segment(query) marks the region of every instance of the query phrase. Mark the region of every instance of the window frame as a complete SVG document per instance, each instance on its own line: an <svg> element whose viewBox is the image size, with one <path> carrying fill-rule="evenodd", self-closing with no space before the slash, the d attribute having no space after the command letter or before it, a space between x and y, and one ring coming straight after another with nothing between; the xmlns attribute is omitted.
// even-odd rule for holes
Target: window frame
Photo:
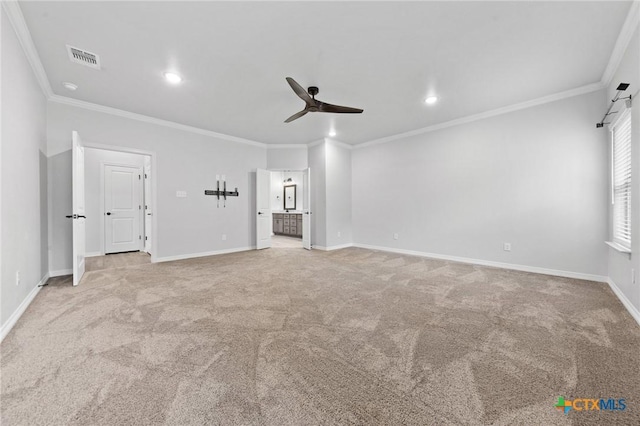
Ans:
<svg viewBox="0 0 640 426"><path fill-rule="evenodd" d="M631 247L631 225L632 216L631 207L632 187L633 180L632 171L632 119L631 108L624 104L620 113L610 125L609 128L611 135L611 202L612 206L611 217L612 234L611 236L613 244L630 253ZM621 141L616 138L616 130L626 126L628 120L628 137ZM624 158L616 158L617 154L622 149ZM623 164L624 170L617 170L616 164ZM621 226L619 223L621 216L626 223ZM621 208L620 202L615 202L622 199L624 204Z"/></svg>

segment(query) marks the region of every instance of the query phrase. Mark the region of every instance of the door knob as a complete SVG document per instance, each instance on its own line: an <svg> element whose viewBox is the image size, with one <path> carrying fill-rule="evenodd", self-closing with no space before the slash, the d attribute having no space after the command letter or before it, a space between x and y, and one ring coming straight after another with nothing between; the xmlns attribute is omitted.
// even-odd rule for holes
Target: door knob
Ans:
<svg viewBox="0 0 640 426"><path fill-rule="evenodd" d="M81 218L85 218L86 220L86 216L82 215L72 214L74 215L67 215L64 217L69 218L76 219Z"/></svg>
<svg viewBox="0 0 640 426"><path fill-rule="evenodd" d="M106 215L111 215L111 212L107 212Z"/></svg>
<svg viewBox="0 0 640 426"><path fill-rule="evenodd" d="M258 215L262 215L263 213L262 212L258 212Z"/></svg>

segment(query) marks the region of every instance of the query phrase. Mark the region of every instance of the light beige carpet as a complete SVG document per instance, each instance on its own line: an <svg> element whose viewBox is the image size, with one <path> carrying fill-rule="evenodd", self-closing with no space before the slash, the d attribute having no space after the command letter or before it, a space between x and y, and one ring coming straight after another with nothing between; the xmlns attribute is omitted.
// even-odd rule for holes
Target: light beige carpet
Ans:
<svg viewBox="0 0 640 426"><path fill-rule="evenodd" d="M112 269L121 267L142 265L151 263L151 257L149 254L142 252L129 252L125 253L120 253L98 256L90 257L85 259L85 267L86 271L93 271L105 269Z"/></svg>
<svg viewBox="0 0 640 426"><path fill-rule="evenodd" d="M352 248L333 252L273 249L182 261L89 272L81 286L72 289L68 279L57 279L42 290L1 346L1 413L3 425L67 424L89 425L154 424L303 425L328 424L397 425L498 424L503 425L640 424L640 328L605 284L461 264ZM559 412L553 407L559 395L571 398L626 398L626 412Z"/></svg>
<svg viewBox="0 0 640 426"><path fill-rule="evenodd" d="M302 243L302 239L300 238L281 235L275 235L271 237L271 248L294 248L303 249Z"/></svg>

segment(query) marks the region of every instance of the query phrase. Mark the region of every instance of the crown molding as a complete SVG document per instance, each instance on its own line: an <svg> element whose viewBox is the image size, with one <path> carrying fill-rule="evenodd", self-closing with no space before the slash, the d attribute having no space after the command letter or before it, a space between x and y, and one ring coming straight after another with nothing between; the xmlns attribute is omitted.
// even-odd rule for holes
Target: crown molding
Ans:
<svg viewBox="0 0 640 426"><path fill-rule="evenodd" d="M267 144L267 149L293 149L302 148L306 149L309 147L305 144Z"/></svg>
<svg viewBox="0 0 640 426"><path fill-rule="evenodd" d="M269 144L220 133L174 122L62 96L54 94L43 66L36 49L17 0L1 0L2 7L5 11L18 37L19 41L46 98L53 102L117 116L229 141L246 144L267 149L302 148L309 148L328 141L348 149L356 149L388 142L472 122L547 103L599 90L608 86L621 61L623 56L640 21L640 0L634 0L631 6L600 82L591 84L555 94L461 118L398 134L353 145L346 144L326 138L306 144Z"/></svg>
<svg viewBox="0 0 640 426"><path fill-rule="evenodd" d="M329 138L325 138L325 142L339 147L344 148L348 150L352 150L354 146L352 145L347 144L343 142L338 141L334 139Z"/></svg>
<svg viewBox="0 0 640 426"><path fill-rule="evenodd" d="M47 100L57 103L76 107L126 118L157 125L234 142L265 148L266 144L259 142L203 129L174 122L101 105L75 99L54 94L43 66L36 49L18 2L14 0L2 0L2 5L17 35L18 39L39 84Z"/></svg>
<svg viewBox="0 0 640 426"><path fill-rule="evenodd" d="M605 87L609 85L620 64L634 33L636 30L640 21L640 0L635 0L632 4L629 11L616 42L608 63L602 76L601 80L601 84Z"/></svg>
<svg viewBox="0 0 640 426"><path fill-rule="evenodd" d="M325 139L324 138L317 141L309 143L306 145L308 148L312 147L317 146L324 143L325 141Z"/></svg>
<svg viewBox="0 0 640 426"><path fill-rule="evenodd" d="M51 86L34 44L20 7L17 0L2 0L2 6L17 36L27 59L42 90L46 98L52 97L53 93Z"/></svg>
<svg viewBox="0 0 640 426"><path fill-rule="evenodd" d="M263 143L242 138L215 132L166 120L156 118L123 110L66 97L54 94L49 99L49 101L61 104L98 112L112 115L148 123L171 128L192 133L216 138L233 142L241 143L266 149L267 145Z"/></svg>
<svg viewBox="0 0 640 426"><path fill-rule="evenodd" d="M452 127L521 110L568 98L585 94L600 90L606 87L600 82L598 82L550 95L516 104L460 118L407 132L386 137L358 144L353 146L354 149L362 148L389 142Z"/></svg>

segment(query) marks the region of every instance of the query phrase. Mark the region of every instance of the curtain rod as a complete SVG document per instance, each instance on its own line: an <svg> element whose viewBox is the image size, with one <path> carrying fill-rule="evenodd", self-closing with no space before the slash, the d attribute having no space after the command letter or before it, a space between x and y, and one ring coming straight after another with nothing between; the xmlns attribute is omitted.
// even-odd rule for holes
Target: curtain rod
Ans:
<svg viewBox="0 0 640 426"><path fill-rule="evenodd" d="M618 113L620 111L615 111L611 112L614 105L618 100L628 99L627 103L629 107L632 99L632 94L627 97L620 98L621 92L626 91L630 84L628 83L620 83L616 89L617 91L615 97L610 101L612 102L607 111L603 117L601 121L596 124L596 128L602 128L606 124L610 124L610 122L605 122L608 116L614 114Z"/></svg>

